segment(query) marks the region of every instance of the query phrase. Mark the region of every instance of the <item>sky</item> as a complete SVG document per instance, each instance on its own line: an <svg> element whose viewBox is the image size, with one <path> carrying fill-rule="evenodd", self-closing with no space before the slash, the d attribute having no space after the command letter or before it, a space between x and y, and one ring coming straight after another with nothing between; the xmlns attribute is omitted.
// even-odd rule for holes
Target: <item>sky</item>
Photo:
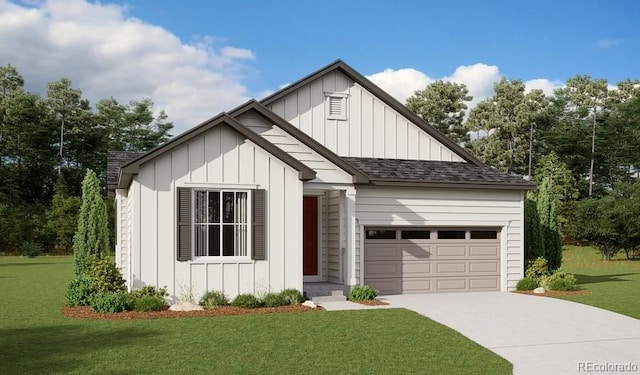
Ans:
<svg viewBox="0 0 640 375"><path fill-rule="evenodd" d="M0 65L12 64L24 78L27 90L45 94L47 83L65 77L93 103L112 96L122 103L149 97L156 103L155 110L164 109L175 124L174 135L186 130L251 98L260 99L340 58L402 102L417 90L436 80L464 83L474 98L469 107L493 94L493 84L503 78L523 80L528 89L542 89L549 95L569 78L578 74L607 79L611 85L626 79L640 79L640 0L432 1L325 0L321 2L302 0L127 0L104 0L99 2L82 0L0 0Z"/></svg>

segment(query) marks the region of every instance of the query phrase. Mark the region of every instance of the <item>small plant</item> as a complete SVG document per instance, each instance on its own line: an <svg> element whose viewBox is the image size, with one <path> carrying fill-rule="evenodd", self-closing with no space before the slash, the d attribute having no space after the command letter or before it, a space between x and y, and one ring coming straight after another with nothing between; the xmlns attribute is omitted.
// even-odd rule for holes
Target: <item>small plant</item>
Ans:
<svg viewBox="0 0 640 375"><path fill-rule="evenodd" d="M138 299L147 296L153 296L161 298L167 297L168 295L166 286L158 289L157 291L154 286L148 285L140 289L131 292L131 294L134 299Z"/></svg>
<svg viewBox="0 0 640 375"><path fill-rule="evenodd" d="M532 279L540 281L544 276L548 276L550 274L548 266L548 263L546 259L542 257L539 257L529 262L525 274L526 278Z"/></svg>
<svg viewBox="0 0 640 375"><path fill-rule="evenodd" d="M159 311L163 310L167 307L167 303L163 298L156 295L144 295L134 299L133 302L133 310L135 311L144 312Z"/></svg>
<svg viewBox="0 0 640 375"><path fill-rule="evenodd" d="M227 296L223 292L219 291L207 291L202 297L199 304L206 308L213 308L221 306L230 305Z"/></svg>
<svg viewBox="0 0 640 375"><path fill-rule="evenodd" d="M348 299L352 301L372 300L376 298L379 292L367 285L357 285L352 288L349 294Z"/></svg>
<svg viewBox="0 0 640 375"><path fill-rule="evenodd" d="M267 307L276 307L281 306L290 305L290 301L289 300L286 296L281 293L268 293L262 298L263 304Z"/></svg>
<svg viewBox="0 0 640 375"><path fill-rule="evenodd" d="M298 290L296 289L291 288L289 289L285 289L279 293L283 296L283 297L287 299L289 305L294 305L299 304L305 301L304 295Z"/></svg>
<svg viewBox="0 0 640 375"><path fill-rule="evenodd" d="M94 312L105 313L112 313L130 311L133 307L133 299L129 293L115 292L99 292L92 298L91 307Z"/></svg>
<svg viewBox="0 0 640 375"><path fill-rule="evenodd" d="M516 286L516 290L522 291L527 290L532 290L536 289L539 285L539 281L531 278L527 278L525 277L518 282Z"/></svg>
<svg viewBox="0 0 640 375"><path fill-rule="evenodd" d="M540 283L543 288L550 290L561 290L566 291L570 290L574 290L577 288L575 286L577 281L574 275L563 271L559 269L557 271L550 275L545 276L542 278Z"/></svg>
<svg viewBox="0 0 640 375"><path fill-rule="evenodd" d="M71 281L68 286L67 291L65 295L67 305L71 307L80 306L86 306L90 305L91 300L95 293L95 292L92 288L92 281L88 276L84 275L76 278Z"/></svg>
<svg viewBox="0 0 640 375"><path fill-rule="evenodd" d="M196 299L193 291L193 287L190 282L188 285L183 284L179 284L178 288L179 288L180 291L179 300L185 302L196 303Z"/></svg>
<svg viewBox="0 0 640 375"><path fill-rule="evenodd" d="M90 256L90 276L92 280L92 288L97 292L123 292L126 290L125 281L120 271L112 260L106 257Z"/></svg>
<svg viewBox="0 0 640 375"><path fill-rule="evenodd" d="M21 244L21 245L20 249L23 256L28 256L26 257L33 258L39 256L41 252L41 245L36 242L32 241L26 241Z"/></svg>
<svg viewBox="0 0 640 375"><path fill-rule="evenodd" d="M240 294L234 298L231 304L236 307L245 308L257 308L262 306L262 301L255 296L251 294Z"/></svg>

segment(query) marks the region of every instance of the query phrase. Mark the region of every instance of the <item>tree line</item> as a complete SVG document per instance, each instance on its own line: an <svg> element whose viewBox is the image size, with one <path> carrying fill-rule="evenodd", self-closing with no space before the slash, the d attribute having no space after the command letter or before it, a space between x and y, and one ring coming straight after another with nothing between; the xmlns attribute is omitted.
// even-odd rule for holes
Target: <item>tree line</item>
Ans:
<svg viewBox="0 0 640 375"><path fill-rule="evenodd" d="M147 98L122 104L112 97L100 100L93 107L78 88L74 88L71 81L65 78L47 84L46 94L42 95L24 90L24 79L11 64L0 67L0 253L31 252L70 252L80 207L81 185L87 170L93 170L102 184L102 190L106 187L106 159L108 151L145 151L169 139L173 125L163 110L154 115L153 101Z"/></svg>
<svg viewBox="0 0 640 375"><path fill-rule="evenodd" d="M627 79L612 86L606 79L595 79L587 75L575 75L548 97L542 90L527 90L523 81L504 78L494 85L494 95L478 103L476 107L468 111L467 103L473 99L464 84L437 81L416 92L406 102L407 107L448 136L464 146L488 165L509 173L527 176L536 182L539 188L527 196L529 209L527 226L531 235L531 217L542 214L541 202L545 201L549 204L544 210L553 212L552 227L561 232L565 239L585 242L595 246L607 259L623 249L629 257L640 247L640 207L640 190L640 81ZM540 255L549 247L549 234L531 240L527 253L528 260ZM550 255L550 263L559 266L559 262Z"/></svg>

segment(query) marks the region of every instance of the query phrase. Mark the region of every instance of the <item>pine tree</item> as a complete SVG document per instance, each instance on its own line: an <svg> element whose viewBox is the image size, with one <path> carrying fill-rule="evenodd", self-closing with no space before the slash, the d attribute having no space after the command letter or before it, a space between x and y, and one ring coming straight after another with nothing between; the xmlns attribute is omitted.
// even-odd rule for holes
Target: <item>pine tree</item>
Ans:
<svg viewBox="0 0 640 375"><path fill-rule="evenodd" d="M539 187L536 197L537 209L540 220L540 229L542 236L544 250L543 255L548 261L550 269L554 270L561 266L562 256L562 245L559 230L556 208L556 201L553 196L551 178L546 176Z"/></svg>
<svg viewBox="0 0 640 375"><path fill-rule="evenodd" d="M58 248L66 253L71 250L73 245L73 238L78 226L78 215L81 204L80 197L69 196L67 185L62 174L56 183L50 209L46 213L47 221L47 227L51 232L55 234Z"/></svg>
<svg viewBox="0 0 640 375"><path fill-rule="evenodd" d="M524 204L525 220L525 265L529 261L544 256L544 251L543 240L541 236L540 223L540 219L538 214L536 202L529 193L525 200Z"/></svg>
<svg viewBox="0 0 640 375"><path fill-rule="evenodd" d="M90 267L89 260L92 255L99 257L103 257L107 255L109 250L109 238L106 206L103 198L100 192L100 183L95 173L89 169L86 173L82 187L82 203L78 220L78 228L74 237L73 247L75 262L75 272L78 277L86 273Z"/></svg>

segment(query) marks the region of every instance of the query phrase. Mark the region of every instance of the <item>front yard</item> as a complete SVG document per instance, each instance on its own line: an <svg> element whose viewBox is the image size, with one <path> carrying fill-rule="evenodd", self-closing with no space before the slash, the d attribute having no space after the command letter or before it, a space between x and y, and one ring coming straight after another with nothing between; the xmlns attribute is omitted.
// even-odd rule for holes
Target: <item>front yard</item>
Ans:
<svg viewBox="0 0 640 375"><path fill-rule="evenodd" d="M563 252L563 269L576 275L578 287L582 289L589 290L591 294L580 294L561 296L556 297L598 307L640 319L640 304L636 296L640 291L640 260L627 260L624 253L619 253L610 261L604 260L592 247L566 246Z"/></svg>
<svg viewBox="0 0 640 375"><path fill-rule="evenodd" d="M435 373L460 374L476 373L511 374L510 363L448 328L412 312L400 309L336 312L311 312L241 316L120 321L83 321L67 318L61 313L66 285L72 274L72 257L45 257L30 259L19 257L0 257L0 298L4 305L0 311L0 374L48 373L168 373L243 373L338 373L342 374Z"/></svg>

